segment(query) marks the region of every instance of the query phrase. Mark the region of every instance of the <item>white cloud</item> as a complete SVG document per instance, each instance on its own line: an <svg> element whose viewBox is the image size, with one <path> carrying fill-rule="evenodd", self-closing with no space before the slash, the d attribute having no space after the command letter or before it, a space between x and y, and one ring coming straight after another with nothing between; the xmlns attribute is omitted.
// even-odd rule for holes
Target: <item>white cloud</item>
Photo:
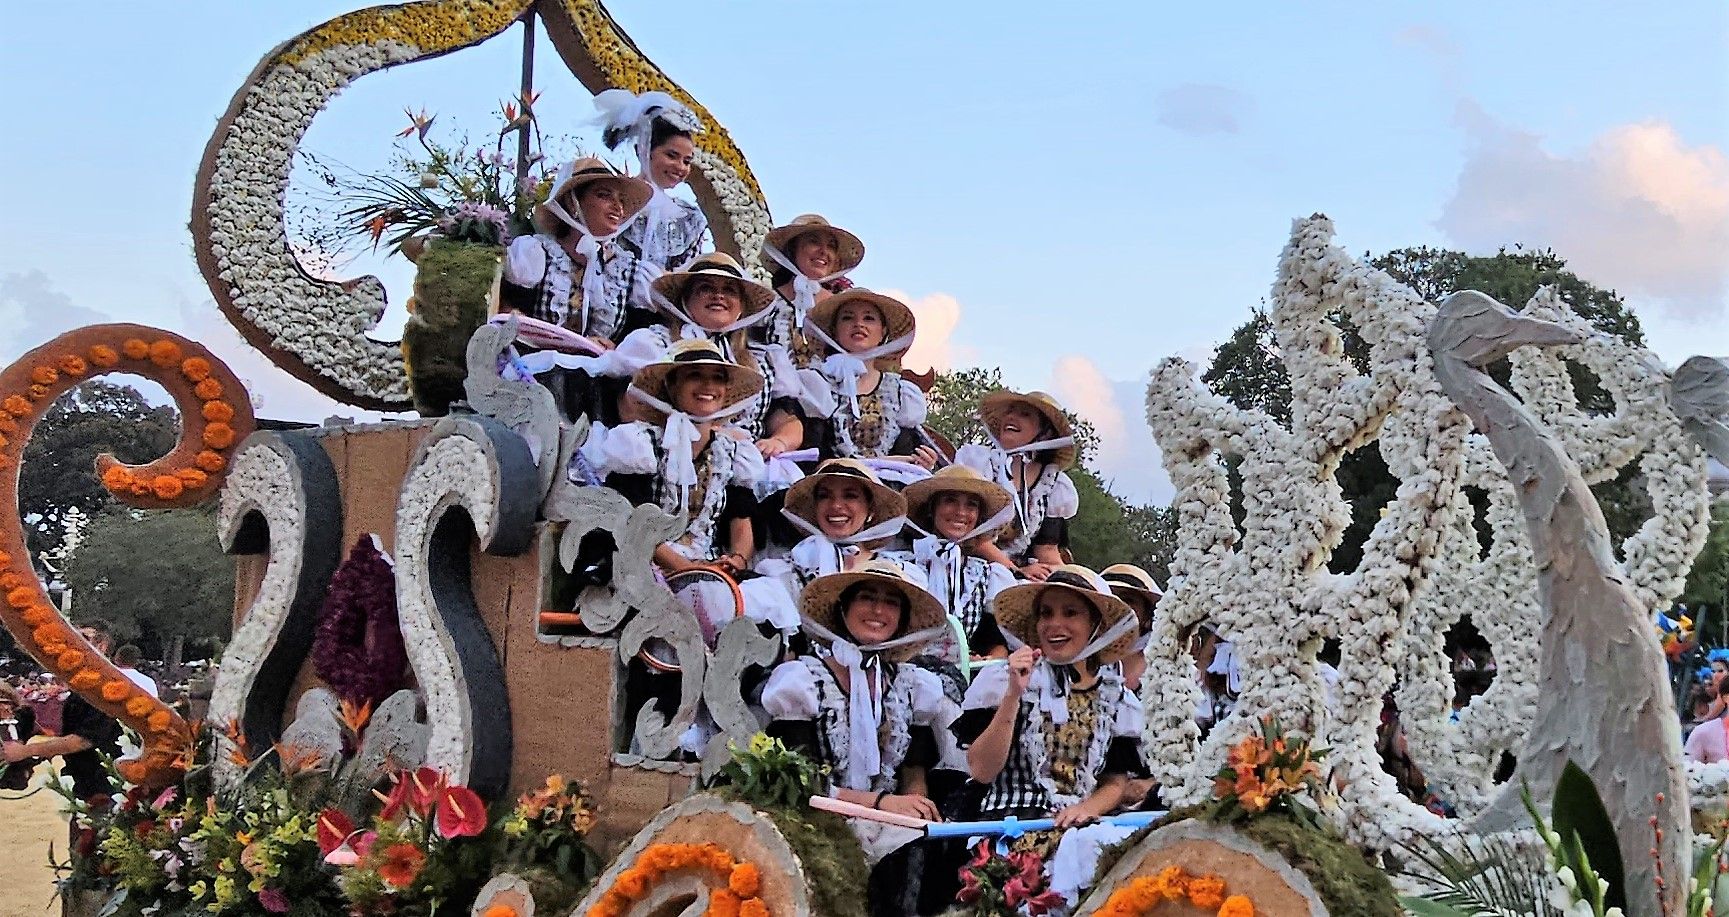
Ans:
<svg viewBox="0 0 1729 917"><path fill-rule="evenodd" d="M890 289L882 292L907 304L914 314L917 322L915 342L901 361L904 366L920 372L928 369L945 370L972 362L977 357L973 349L955 342L954 335L960 319L962 309L960 303L951 295L944 293L933 293L917 298L902 291Z"/></svg>
<svg viewBox="0 0 1729 917"><path fill-rule="evenodd" d="M1163 470L1161 455L1143 418L1144 381L1117 382L1107 378L1092 360L1084 356L1071 354L1058 357L1052 368L1049 390L1067 408L1090 422L1098 435L1098 450L1093 466L1114 491L1136 503L1166 503L1174 492Z"/></svg>
<svg viewBox="0 0 1729 917"><path fill-rule="evenodd" d="M1241 91L1222 85L1194 83L1184 83L1162 91L1155 101L1155 114L1159 123L1174 130L1193 135L1234 134L1239 132L1243 121L1253 108L1252 99Z"/></svg>
<svg viewBox="0 0 1729 917"><path fill-rule="evenodd" d="M54 288L48 276L39 270L0 275L0 323L14 331L0 347L0 363L9 362L26 351L40 345L65 332L82 326L113 321L111 317L98 311L74 304L67 295Z"/></svg>
<svg viewBox="0 0 1729 917"><path fill-rule="evenodd" d="M1707 144L1689 146L1669 123L1655 120L1611 127L1574 154L1558 154L1545 148L1541 136L1500 124L1469 100L1460 105L1458 118L1473 145L1438 224L1455 242L1477 252L1515 243L1555 249L1578 274L1596 283L1660 300L1678 317L1697 319L1720 315L1729 286L1729 160L1718 147Z"/></svg>

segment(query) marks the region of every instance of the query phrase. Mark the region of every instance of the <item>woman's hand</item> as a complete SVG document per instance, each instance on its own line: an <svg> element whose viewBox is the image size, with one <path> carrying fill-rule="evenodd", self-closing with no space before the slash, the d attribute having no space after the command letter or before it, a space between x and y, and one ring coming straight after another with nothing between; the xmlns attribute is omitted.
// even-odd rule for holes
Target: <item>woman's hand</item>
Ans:
<svg viewBox="0 0 1729 917"><path fill-rule="evenodd" d="M1007 664L1009 673L1009 684L1008 695L1018 699L1025 691L1030 681L1031 672L1041 655L1039 650L1031 646L1023 646L1009 655Z"/></svg>
<svg viewBox="0 0 1729 917"><path fill-rule="evenodd" d="M883 797L877 807L882 811L932 821L942 821L941 817L934 802L927 797L915 795L889 795Z"/></svg>
<svg viewBox="0 0 1729 917"><path fill-rule="evenodd" d="M1089 809L1085 803L1078 803L1052 813L1056 828L1065 829L1087 825L1098 820L1098 816Z"/></svg>
<svg viewBox="0 0 1729 917"><path fill-rule="evenodd" d="M1028 580L1039 582L1045 581L1054 570L1050 565L1038 561L1034 561L1018 568L1018 572Z"/></svg>
<svg viewBox="0 0 1729 917"><path fill-rule="evenodd" d="M774 437L768 437L757 442L756 446L760 454L765 460L773 458L789 450L785 442Z"/></svg>
<svg viewBox="0 0 1729 917"><path fill-rule="evenodd" d="M735 552L724 555L717 559L716 563L730 574L735 576L750 569L750 559L740 553Z"/></svg>
<svg viewBox="0 0 1729 917"><path fill-rule="evenodd" d="M940 458L939 453L932 447L925 445L918 445L914 450L911 456L912 462L928 470L935 468Z"/></svg>

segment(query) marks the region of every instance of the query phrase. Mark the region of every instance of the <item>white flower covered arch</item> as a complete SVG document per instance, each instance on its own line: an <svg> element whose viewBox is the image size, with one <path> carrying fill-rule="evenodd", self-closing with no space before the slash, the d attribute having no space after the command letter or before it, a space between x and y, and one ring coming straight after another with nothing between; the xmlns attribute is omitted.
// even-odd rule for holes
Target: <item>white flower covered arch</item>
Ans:
<svg viewBox="0 0 1729 917"><path fill-rule="evenodd" d="M1157 609L1143 693L1149 713L1146 743L1155 777L1173 806L1198 802L1210 796L1211 777L1254 716L1276 714L1287 728L1322 737L1336 798L1324 801L1352 842L1382 850L1414 834L1441 831L1445 822L1402 796L1381 768L1375 742L1384 694L1395 689L1412 754L1464 814L1475 814L1493 793L1492 773L1502 750L1517 747L1534 714L1539 606L1531 555L1513 490L1492 451L1439 387L1425 337L1436 307L1332 243L1331 221L1319 216L1296 222L1273 288L1271 320L1293 387L1289 429L1262 412L1237 408L1196 381L1195 369L1178 358L1159 364L1149 384L1147 416L1176 489L1179 528L1169 590ZM1553 352L1515 353L1513 388L1559 435L1590 481L1608 480L1637 459L1655 507L1652 516L1623 546L1625 575L1643 604L1656 609L1673 600L1703 539L1707 514L1703 456L1667 405L1668 373L1650 353L1606 335L1592 333L1585 343ZM1326 566L1350 515L1333 474L1342 455L1373 440L1400 484L1352 572L1332 575ZM1244 676L1238 711L1202 743L1191 715L1198 691L1184 637L1202 620L1218 626L1235 641ZM1494 646L1499 671L1492 688L1450 723L1451 670L1442 650L1442 635L1466 611ZM1613 414L1592 417L1579 409L1562 358L1589 368L1616 400ZM1340 643L1339 681L1329 711L1314 657L1326 638ZM1465 484L1487 492L1495 543L1481 555ZM1335 315L1350 321L1370 347L1369 372L1360 374L1344 355ZM1529 313L1589 332L1587 324L1547 291L1530 303ZM1232 520L1225 456L1241 459L1243 533Z"/></svg>

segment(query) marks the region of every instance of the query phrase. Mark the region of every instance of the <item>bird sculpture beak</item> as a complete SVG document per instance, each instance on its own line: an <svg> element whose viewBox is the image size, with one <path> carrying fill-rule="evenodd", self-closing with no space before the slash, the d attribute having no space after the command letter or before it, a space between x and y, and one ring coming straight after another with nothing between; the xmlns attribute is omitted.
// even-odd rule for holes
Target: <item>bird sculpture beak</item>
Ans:
<svg viewBox="0 0 1729 917"><path fill-rule="evenodd" d="M1586 337L1580 333L1552 322L1514 314L1509 323L1508 343L1515 346L1561 346L1582 343Z"/></svg>

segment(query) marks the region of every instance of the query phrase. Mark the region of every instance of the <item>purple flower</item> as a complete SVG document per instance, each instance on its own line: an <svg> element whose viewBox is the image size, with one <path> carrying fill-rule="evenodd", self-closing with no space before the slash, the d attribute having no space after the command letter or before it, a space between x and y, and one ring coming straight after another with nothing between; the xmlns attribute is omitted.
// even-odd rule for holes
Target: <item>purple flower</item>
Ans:
<svg viewBox="0 0 1729 917"><path fill-rule="evenodd" d="M259 893L259 903L267 911L274 913L287 913L290 908L290 903L286 895L280 889L266 888Z"/></svg>

